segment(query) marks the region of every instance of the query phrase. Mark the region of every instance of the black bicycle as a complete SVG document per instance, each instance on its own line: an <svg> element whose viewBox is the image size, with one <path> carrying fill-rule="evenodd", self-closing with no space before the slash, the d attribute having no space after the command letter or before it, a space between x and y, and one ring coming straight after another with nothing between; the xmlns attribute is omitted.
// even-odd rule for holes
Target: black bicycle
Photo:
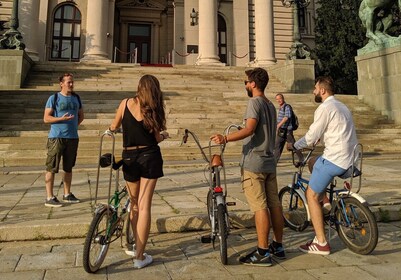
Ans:
<svg viewBox="0 0 401 280"><path fill-rule="evenodd" d="M217 145L211 144L213 143L209 140L208 146L202 147L197 136L192 132L185 128L185 130L182 143L187 143L188 135L192 136L200 150L203 158L208 164L206 169L209 175L208 181L209 185L209 188L207 196L207 205L208 219L211 230L210 235L204 236L201 237L201 243L212 243L215 250L215 242L217 238L219 242L220 257L222 264L226 265L228 260L227 255L227 239L229 235L230 229L229 219L227 206L234 206L236 202L226 202L227 191L226 178L223 156L225 148L225 144ZM240 129L240 126L234 125L229 125L225 131L225 135L229 133L230 129L235 128ZM216 154L212 153L212 148L218 148L218 153ZM205 150L208 150L208 155L206 155Z"/></svg>

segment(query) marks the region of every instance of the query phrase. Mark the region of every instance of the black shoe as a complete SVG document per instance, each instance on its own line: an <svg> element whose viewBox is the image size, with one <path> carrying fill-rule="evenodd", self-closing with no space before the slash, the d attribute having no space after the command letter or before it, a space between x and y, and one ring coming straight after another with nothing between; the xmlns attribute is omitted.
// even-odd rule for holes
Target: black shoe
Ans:
<svg viewBox="0 0 401 280"><path fill-rule="evenodd" d="M63 200L64 202L73 203L79 203L80 201L79 199L74 196L75 195L71 193L67 195L63 195Z"/></svg>
<svg viewBox="0 0 401 280"><path fill-rule="evenodd" d="M58 197L53 196L52 198L48 199L46 199L45 204L45 206L50 207L61 207L62 205L58 199L56 198Z"/></svg>
<svg viewBox="0 0 401 280"><path fill-rule="evenodd" d="M273 257L280 259L285 259L286 257L284 248L281 244L281 246L275 246L272 241L272 243L269 246L269 250L271 255L272 253Z"/></svg>
<svg viewBox="0 0 401 280"><path fill-rule="evenodd" d="M271 253L268 253L264 256L260 255L257 250L254 250L254 251L245 256L241 257L240 257L239 261L243 264L247 265L262 266L269 267L267 266L272 266L272 260L270 254Z"/></svg>

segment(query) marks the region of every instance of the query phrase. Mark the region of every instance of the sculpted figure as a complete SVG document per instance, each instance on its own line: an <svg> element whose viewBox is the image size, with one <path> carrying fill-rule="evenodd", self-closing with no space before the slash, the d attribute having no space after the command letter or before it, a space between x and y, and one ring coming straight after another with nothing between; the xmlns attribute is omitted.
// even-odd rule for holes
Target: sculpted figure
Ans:
<svg viewBox="0 0 401 280"><path fill-rule="evenodd" d="M362 0L359 10L359 16L361 20L363 25L366 29L366 37L373 41L379 45L387 38L392 37L386 33L387 29L392 25L392 19L391 8L396 2L400 7L401 0Z"/></svg>

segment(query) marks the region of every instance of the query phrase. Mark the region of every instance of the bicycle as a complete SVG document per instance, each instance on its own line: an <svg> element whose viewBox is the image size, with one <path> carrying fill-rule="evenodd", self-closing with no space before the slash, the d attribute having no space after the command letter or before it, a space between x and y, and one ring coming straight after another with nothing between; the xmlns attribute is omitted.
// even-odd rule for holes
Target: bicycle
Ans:
<svg viewBox="0 0 401 280"><path fill-rule="evenodd" d="M122 160L116 162L114 157L115 133L121 133L121 129L114 132L107 130L101 137L99 153L99 160L97 172L97 176L95 198L95 205L94 215L91 223L84 243L83 254L83 266L86 272L91 273L95 273L101 266L106 256L110 244L121 237L121 247L122 245L122 238L125 234L126 245L134 245L134 236L130 221L130 200L127 196L128 192L126 186L122 187L119 182L119 169L122 164ZM97 204L100 172L100 167L110 167L108 186L108 193L107 204ZM103 141L105 136L112 136L112 152L102 155L102 149ZM114 193L111 197L111 189L113 174L115 170L115 188Z"/></svg>
<svg viewBox="0 0 401 280"><path fill-rule="evenodd" d="M353 164L340 178L345 180L350 178L350 182L344 181L343 188L339 189L335 189L337 184L335 178L326 189L327 194L330 202L331 208L330 212L324 214L324 220L326 225L331 229L336 230L340 238L347 247L353 252L364 255L370 254L376 247L378 240L378 227L374 215L370 210L367 202L362 196L358 194L361 188L363 145L357 144L354 148L352 157ZM298 231L303 231L310 223L310 216L309 209L305 194L306 188L310 181L303 177L303 170L311 156L315 148L314 146L308 153L304 160L296 166L294 158L294 151L292 151L292 159L294 166L298 167L298 171L294 173L292 183L280 190L279 197L283 210L285 224L292 229ZM355 192L351 192L353 185L353 178L359 177L359 185Z"/></svg>
<svg viewBox="0 0 401 280"><path fill-rule="evenodd" d="M215 250L215 241L217 237L219 241L220 258L223 265L227 265L227 240L230 231L230 227L227 206L235 206L236 202L226 202L227 193L226 176L223 156L226 144L213 145L210 139L208 145L209 146L202 147L197 136L186 128L185 130L182 143L187 143L188 135L192 136L201 152L203 159L208 163L207 168L209 175L208 184L209 182L209 189L207 195L207 201L208 221L211 228L211 232L210 235L204 236L201 237L201 243L212 243ZM240 126L232 124L225 129L225 134L226 136L233 127L240 129ZM219 154L212 154L212 148L217 147L219 148ZM209 150L208 156L206 155L205 150ZM222 174L224 178L220 178Z"/></svg>

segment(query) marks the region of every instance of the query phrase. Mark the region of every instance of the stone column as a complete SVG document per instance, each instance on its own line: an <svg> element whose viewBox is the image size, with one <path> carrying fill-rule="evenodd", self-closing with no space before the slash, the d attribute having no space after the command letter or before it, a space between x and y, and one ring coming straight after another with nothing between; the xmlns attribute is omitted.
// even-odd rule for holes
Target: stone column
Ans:
<svg viewBox="0 0 401 280"><path fill-rule="evenodd" d="M273 4L273 0L255 0L255 30L256 56L254 62L255 65L260 66L266 66L275 64L276 62L274 47L274 27Z"/></svg>
<svg viewBox="0 0 401 280"><path fill-rule="evenodd" d="M25 50L29 56L33 61L39 61L38 42L38 36L37 32L32 32L39 29L39 12L40 0L21 0L20 5L19 11L19 15L20 31L23 38L23 43L24 41L26 47Z"/></svg>
<svg viewBox="0 0 401 280"><path fill-rule="evenodd" d="M173 64L183 64L184 62L184 58L176 53L185 53L185 49L184 42L182 38L184 38L184 4L183 0L179 1L174 1L174 18L173 25L174 29L173 48Z"/></svg>
<svg viewBox="0 0 401 280"><path fill-rule="evenodd" d="M83 56L82 61L89 60L111 60L108 56L107 49L108 8L108 1L100 0L89 0L87 6L87 12L86 41L85 52Z"/></svg>
<svg viewBox="0 0 401 280"><path fill-rule="evenodd" d="M233 39L233 54L230 59L233 66L239 66L246 65L250 61L249 50L249 39L250 41L249 32L249 21L248 0L234 0L233 3L233 30L235 35Z"/></svg>
<svg viewBox="0 0 401 280"><path fill-rule="evenodd" d="M213 0L203 0L199 2L199 56L196 65L217 65L224 66L224 64L219 61L217 50L217 1Z"/></svg>
<svg viewBox="0 0 401 280"><path fill-rule="evenodd" d="M159 49L160 43L160 25L157 23L153 23L152 34L152 46L151 59L150 63L160 63L160 51L159 53L160 47Z"/></svg>

